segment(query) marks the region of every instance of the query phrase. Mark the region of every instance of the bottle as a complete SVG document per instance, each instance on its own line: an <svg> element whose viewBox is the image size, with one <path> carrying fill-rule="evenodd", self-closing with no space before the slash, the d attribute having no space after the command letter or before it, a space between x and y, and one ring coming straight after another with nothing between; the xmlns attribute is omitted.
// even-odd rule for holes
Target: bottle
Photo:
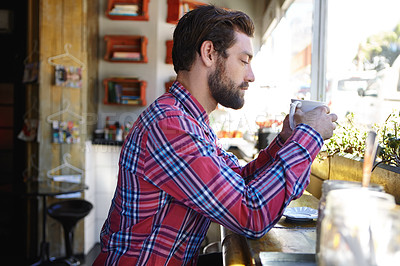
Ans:
<svg viewBox="0 0 400 266"><path fill-rule="evenodd" d="M107 115L106 119L104 131L104 138L107 140L111 139L109 137L109 118Z"/></svg>
<svg viewBox="0 0 400 266"><path fill-rule="evenodd" d="M115 138L116 141L123 141L123 132L120 126L119 122L116 122L115 125L116 129Z"/></svg>

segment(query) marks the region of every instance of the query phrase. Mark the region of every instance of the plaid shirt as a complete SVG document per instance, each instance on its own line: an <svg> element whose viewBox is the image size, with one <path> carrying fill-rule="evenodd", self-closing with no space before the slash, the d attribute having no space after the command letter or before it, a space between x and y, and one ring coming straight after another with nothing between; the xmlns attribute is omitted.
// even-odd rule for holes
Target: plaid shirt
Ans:
<svg viewBox="0 0 400 266"><path fill-rule="evenodd" d="M188 265L195 263L199 248L206 234L211 221L219 223L233 231L250 238L260 238L280 219L284 209L292 199L300 197L309 182L310 165L322 146L323 141L320 135L307 125L300 124L284 145L278 136L266 149L261 151L257 159L241 168L236 157L222 149L215 134L209 125L208 115L198 102L179 82L175 82L168 93L164 94L143 112L135 123L122 148L119 165L119 176L117 186L108 217L102 229L101 236L102 251L94 265Z"/></svg>

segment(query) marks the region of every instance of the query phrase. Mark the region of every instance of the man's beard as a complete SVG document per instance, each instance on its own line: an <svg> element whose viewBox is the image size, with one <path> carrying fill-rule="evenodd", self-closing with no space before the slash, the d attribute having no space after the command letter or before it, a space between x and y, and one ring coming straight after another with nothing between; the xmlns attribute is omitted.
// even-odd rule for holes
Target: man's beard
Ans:
<svg viewBox="0 0 400 266"><path fill-rule="evenodd" d="M226 75L225 68L225 62L221 56L218 59L216 69L213 73L209 75L208 80L208 84L212 95L215 100L220 104L226 107L234 109L239 109L243 107L244 103L244 91L240 89L249 85L245 82L238 86Z"/></svg>

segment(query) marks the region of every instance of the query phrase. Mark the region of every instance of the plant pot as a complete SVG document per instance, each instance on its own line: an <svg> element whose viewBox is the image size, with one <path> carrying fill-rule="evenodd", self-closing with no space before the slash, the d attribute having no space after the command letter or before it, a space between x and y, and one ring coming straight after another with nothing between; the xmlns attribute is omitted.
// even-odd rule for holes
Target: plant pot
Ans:
<svg viewBox="0 0 400 266"><path fill-rule="evenodd" d="M346 155L339 155L337 154L320 162L316 159L311 168L311 183L315 183L310 185L315 192L316 183L319 182L314 178L317 177L323 181L327 179L340 180L344 180L360 182L362 181L362 174L363 160L357 157ZM371 173L371 183L382 185L385 191L386 192L394 196L397 204L400 204L400 168L382 164L381 164Z"/></svg>

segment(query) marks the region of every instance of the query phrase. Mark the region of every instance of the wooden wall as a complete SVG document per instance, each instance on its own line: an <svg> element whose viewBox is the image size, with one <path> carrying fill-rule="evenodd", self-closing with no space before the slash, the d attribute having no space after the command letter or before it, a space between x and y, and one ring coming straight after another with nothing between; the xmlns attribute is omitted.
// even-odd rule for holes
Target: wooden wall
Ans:
<svg viewBox="0 0 400 266"><path fill-rule="evenodd" d="M72 156L68 162L74 166L83 170L85 166L85 142L93 130L95 124L96 104L97 60L98 16L98 0L92 0L40 0L39 11L39 21L40 55L41 61L39 87L40 118L39 159L40 179L46 180L48 171L64 163L63 158L64 154L68 153ZM85 69L82 70L82 88L75 88L56 86L54 81L55 67L48 62L49 58L60 55L67 52L80 60ZM80 142L75 144L60 144L52 143L51 123L48 122L48 118L64 121L77 121L81 120L75 115L81 116L84 122L80 126ZM51 256L56 256L64 254L63 233L60 224L49 217L47 230ZM79 222L75 235L75 253L83 253L83 222ZM80 65L67 57L52 61L58 64L78 67ZM48 205L57 200L49 198ZM64 112L67 107L68 111Z"/></svg>

